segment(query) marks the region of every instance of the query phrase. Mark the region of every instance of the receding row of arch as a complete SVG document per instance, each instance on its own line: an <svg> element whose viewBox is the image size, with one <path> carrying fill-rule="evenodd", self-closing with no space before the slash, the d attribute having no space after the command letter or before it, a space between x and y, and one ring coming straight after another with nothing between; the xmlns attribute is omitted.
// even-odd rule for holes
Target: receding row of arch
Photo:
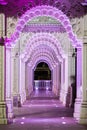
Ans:
<svg viewBox="0 0 87 130"><path fill-rule="evenodd" d="M51 34L44 33L44 35L42 32L41 34L37 34L33 35L32 39L31 37L27 44L24 52L24 56L22 53L22 58L26 60L25 61L32 57L33 51L35 53L36 50L41 51L41 49L43 53L43 48L46 52L46 50L50 50L48 51L52 53L49 55L53 55L55 60L62 60L60 59L64 57L64 51L63 51L61 46L56 38L57 37L55 37Z"/></svg>

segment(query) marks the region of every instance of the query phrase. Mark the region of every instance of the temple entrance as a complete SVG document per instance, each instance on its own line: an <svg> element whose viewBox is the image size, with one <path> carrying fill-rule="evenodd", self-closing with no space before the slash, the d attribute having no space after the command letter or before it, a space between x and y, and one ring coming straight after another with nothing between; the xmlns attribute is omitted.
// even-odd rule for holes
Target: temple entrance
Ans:
<svg viewBox="0 0 87 130"><path fill-rule="evenodd" d="M45 6L41 6L43 7L35 7L35 9L30 10L23 15L19 21L14 34L9 42L6 41L6 76L6 104L8 108L8 119L11 119L13 116L13 110L12 108L14 100L21 104L21 107L29 96L29 99L33 90L52 90L52 91L59 99L65 106L66 104L66 100L68 88L71 85L70 78L75 70L74 58L72 57L73 49L77 48L77 52L73 53L76 54L77 63L76 68L77 68L76 73L76 89L77 89L75 106L74 117L78 118L77 114L79 113L80 115L80 103L79 99L83 98L80 94L80 90L82 83L82 74L81 70L82 66L82 46L79 41L74 34L72 30L72 27L67 16L63 14L60 10L56 10L56 8L52 8ZM32 22L30 23L28 22L32 20L36 20L32 18L38 17L39 16L38 20L41 22L41 20L45 19L44 21L48 20L48 24L46 26L46 24L42 22L43 26L43 29L38 26L40 30L33 30L33 23L32 26L32 30L28 30L30 31L24 35L24 32L26 28L25 23L28 23L26 27L30 27ZM10 47L12 49L10 52L9 45L13 44L13 46L15 42L17 46L13 48ZM44 26L49 28L49 24L50 26L51 24L50 29L48 34L48 28L47 30L43 30ZM63 33L60 33L60 32L59 28L63 26ZM57 24L58 30L55 30L55 21ZM2 109L3 107L3 103L4 97L3 100L1 99L2 103L1 110L6 111ZM47 61L45 62L41 62L37 65L36 65L38 61ZM1 92L5 94L4 90L2 89L1 88ZM50 19L48 16L52 17L51 22L50 24ZM51 70L50 68L47 63L49 63L51 67ZM54 25L52 27L52 20ZM34 26L35 28L36 29L36 23ZM2 51L1 56L4 54ZM74 92L75 91L72 91L72 96ZM3 83L3 89L4 87L4 81ZM72 88L74 88L73 85L72 83ZM43 14L43 19L41 18ZM61 40L64 38L66 40ZM2 64L1 68L4 65ZM2 121L3 123L3 119L2 117ZM55 36L54 34L55 31ZM4 70L3 73L4 75ZM7 122L7 117L6 120Z"/></svg>
<svg viewBox="0 0 87 130"><path fill-rule="evenodd" d="M52 80L51 71L47 63L43 62L40 62L37 66L34 72L34 90L52 90Z"/></svg>

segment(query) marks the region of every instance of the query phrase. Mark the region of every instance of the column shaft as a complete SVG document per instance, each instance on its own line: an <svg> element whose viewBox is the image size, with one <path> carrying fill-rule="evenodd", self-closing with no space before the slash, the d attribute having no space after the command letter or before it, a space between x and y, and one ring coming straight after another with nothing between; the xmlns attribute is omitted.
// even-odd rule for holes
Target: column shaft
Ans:
<svg viewBox="0 0 87 130"><path fill-rule="evenodd" d="M4 45L0 45L0 124L7 124L8 120L7 122L7 108L5 100L5 96L6 94L5 91L6 93L5 89L6 85L5 87L5 46Z"/></svg>
<svg viewBox="0 0 87 130"><path fill-rule="evenodd" d="M8 119L11 119L13 116L13 108L12 95L12 90L11 81L12 79L11 74L12 76L11 67L11 48L7 47L6 48L6 101L8 109Z"/></svg>
<svg viewBox="0 0 87 130"><path fill-rule="evenodd" d="M81 107L80 114L80 118L79 122L82 124L87 124L87 43L85 44L83 44L83 58L82 71L82 89L81 94L82 98Z"/></svg>
<svg viewBox="0 0 87 130"><path fill-rule="evenodd" d="M79 123L80 117L81 112L80 114L81 111L81 107L82 97L81 93L82 83L82 48L77 48L77 53L76 66L76 71L77 69L76 74L76 94L75 105L74 112L74 116L78 121Z"/></svg>

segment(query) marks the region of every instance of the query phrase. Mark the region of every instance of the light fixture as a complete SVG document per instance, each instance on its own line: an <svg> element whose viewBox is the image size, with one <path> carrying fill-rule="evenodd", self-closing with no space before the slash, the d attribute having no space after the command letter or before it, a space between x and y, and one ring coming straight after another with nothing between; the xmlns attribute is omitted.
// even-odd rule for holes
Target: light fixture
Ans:
<svg viewBox="0 0 87 130"><path fill-rule="evenodd" d="M22 117L23 121L25 118L26 117Z"/></svg>
<svg viewBox="0 0 87 130"><path fill-rule="evenodd" d="M49 90L48 86L46 89L47 90Z"/></svg>
<svg viewBox="0 0 87 130"><path fill-rule="evenodd" d="M5 0L0 0L0 5L7 5L9 3Z"/></svg>
<svg viewBox="0 0 87 130"><path fill-rule="evenodd" d="M34 88L37 90L38 90L38 87Z"/></svg>
<svg viewBox="0 0 87 130"><path fill-rule="evenodd" d="M80 4L83 6L87 6L87 0L83 0L85 1Z"/></svg>
<svg viewBox="0 0 87 130"><path fill-rule="evenodd" d="M66 122L62 122L62 124L66 124Z"/></svg>
<svg viewBox="0 0 87 130"><path fill-rule="evenodd" d="M24 123L25 122L21 122L22 126Z"/></svg>

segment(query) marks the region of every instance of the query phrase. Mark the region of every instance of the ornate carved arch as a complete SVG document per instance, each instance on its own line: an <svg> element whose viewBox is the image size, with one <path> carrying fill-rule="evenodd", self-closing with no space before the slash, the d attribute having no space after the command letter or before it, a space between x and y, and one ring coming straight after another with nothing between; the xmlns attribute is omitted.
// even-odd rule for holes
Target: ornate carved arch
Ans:
<svg viewBox="0 0 87 130"><path fill-rule="evenodd" d="M20 36L20 34L22 31L27 22L35 17L40 16L49 16L54 18L60 21L65 29L72 44L72 46L77 47L82 45L82 44L77 38L74 34L72 28L72 27L68 18L63 12L58 9L54 7L43 5L45 6L38 6L33 8L29 10L24 14L22 16L19 20L16 28L14 33L11 37L11 39L10 43L15 43L18 39Z"/></svg>
<svg viewBox="0 0 87 130"><path fill-rule="evenodd" d="M35 48L39 47L40 46L45 46L43 47L47 46L50 47L55 53L57 57L59 55L63 57L64 53L64 51L63 51L61 46L57 39L56 40L55 36L52 35L47 33L39 33L41 34L36 34L31 37L26 46L24 56L22 57L28 57L26 56L30 57L29 56Z"/></svg>

